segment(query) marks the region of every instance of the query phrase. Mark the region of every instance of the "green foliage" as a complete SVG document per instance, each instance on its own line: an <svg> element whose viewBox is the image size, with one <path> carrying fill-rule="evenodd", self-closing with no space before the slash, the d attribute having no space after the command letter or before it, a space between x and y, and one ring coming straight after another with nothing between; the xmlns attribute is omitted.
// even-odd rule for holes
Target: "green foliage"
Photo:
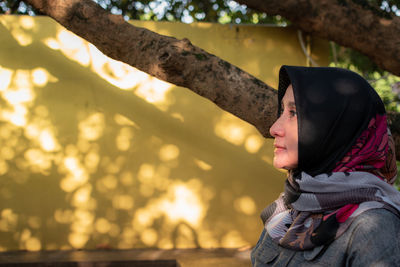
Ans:
<svg viewBox="0 0 400 267"><path fill-rule="evenodd" d="M261 23L286 24L285 20L279 16L267 16L266 14L251 10L242 5L230 0L211 0L207 1L195 0L157 0L153 1L145 0L136 1L112 0L96 0L102 7L116 14L121 14L127 19L153 20L168 21L179 21L189 23L196 21L200 21L237 24L242 23Z"/></svg>
<svg viewBox="0 0 400 267"><path fill-rule="evenodd" d="M334 47L336 54L337 60L341 67L349 69L355 69L359 72L366 78L368 79L368 73L378 72L383 74L383 71L374 63L366 56L355 50L339 46L335 44ZM331 52L332 60L334 60L333 57L333 50Z"/></svg>
<svg viewBox="0 0 400 267"><path fill-rule="evenodd" d="M2 0L4 1L0 1L0 14L26 14L33 15L40 14L40 13L30 6L25 4L22 0Z"/></svg>
<svg viewBox="0 0 400 267"><path fill-rule="evenodd" d="M394 75L381 69L366 56L352 49L339 46L335 44L331 51L332 63L329 65L348 69L358 73L366 79L375 89L381 97L385 105L386 110L400 112L400 77Z"/></svg>
<svg viewBox="0 0 400 267"><path fill-rule="evenodd" d="M198 0L140 0L136 1L128 0L93 0L105 9L114 14L122 14L126 20L132 19L141 20L174 21L179 21L188 23L196 21L223 23L244 24L269 24L286 25L287 21L280 16L268 16L264 13L252 10L231 0L210 0L206 1ZM34 15L38 13L32 7L28 6L22 1L7 0L0 2L0 13L17 14L27 14Z"/></svg>
<svg viewBox="0 0 400 267"><path fill-rule="evenodd" d="M376 90L381 97L385 105L387 111L395 111L400 112L400 104L399 93L397 88L400 81L400 77L391 74L386 72L382 75L376 72L371 74L375 76L375 80L370 81L371 84Z"/></svg>
<svg viewBox="0 0 400 267"><path fill-rule="evenodd" d="M170 21L179 21L188 23L196 21L200 21L237 24L242 23L272 23L274 24L285 23L284 19L279 16L268 16L264 13L257 12L246 8L245 6L229 0L211 0L207 1L193 0L186 0L152 1L144 0L132 2L127 0L125 6L119 3L124 1L96 0L102 7L109 10L114 13L121 14L127 19L153 20Z"/></svg>

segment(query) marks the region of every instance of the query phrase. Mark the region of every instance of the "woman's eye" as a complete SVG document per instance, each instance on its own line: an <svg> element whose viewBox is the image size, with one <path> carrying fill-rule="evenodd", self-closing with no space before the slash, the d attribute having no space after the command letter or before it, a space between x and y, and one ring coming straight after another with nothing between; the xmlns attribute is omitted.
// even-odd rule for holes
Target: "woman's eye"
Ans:
<svg viewBox="0 0 400 267"><path fill-rule="evenodd" d="M297 111L293 110L290 110L289 112L292 117L297 116Z"/></svg>

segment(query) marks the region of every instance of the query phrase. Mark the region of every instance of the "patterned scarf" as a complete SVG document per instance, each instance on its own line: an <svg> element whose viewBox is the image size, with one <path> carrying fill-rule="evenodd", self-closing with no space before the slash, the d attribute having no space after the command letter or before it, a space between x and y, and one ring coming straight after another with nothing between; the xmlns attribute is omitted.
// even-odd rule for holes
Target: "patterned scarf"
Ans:
<svg viewBox="0 0 400 267"><path fill-rule="evenodd" d="M326 158L321 159L309 154L306 145L301 146L301 139L305 129L299 129L299 168L290 172L285 184L285 190L278 199L262 211L261 216L268 233L274 241L286 248L297 250L307 250L327 244L336 239L343 234L357 216L370 209L383 208L388 210L400 217L400 193L392 186L397 176L397 171L393 139L387 126L386 116L381 101L370 87L366 86L351 74L349 80L356 80L356 84L361 92L372 95L365 97L365 118L361 113L357 120L363 120L360 124L348 129L352 134L341 138L339 142L335 136L327 138L331 141L326 147L336 142L337 150L333 147ZM301 94L307 93L313 89L303 88L298 81L299 77L304 80L303 76L312 73L316 87L321 85L315 82L315 68L303 68L283 66L280 75L280 100L288 83L293 82L296 105L299 116L298 120L300 125L301 119L311 121L312 115L308 115L304 108L299 111L299 107L310 106L309 99L304 99ZM340 130L345 131L336 118L332 123L320 130L322 137ZM329 114L336 112L333 107L324 107ZM323 68L322 75L327 71L334 73L337 69ZM346 139L350 145L339 146ZM351 137L355 131L357 137L354 141ZM337 111L343 119L342 109ZM348 101L342 95L340 101ZM309 143L318 142L318 137ZM308 162L317 162L316 167ZM347 105L343 109L349 110Z"/></svg>

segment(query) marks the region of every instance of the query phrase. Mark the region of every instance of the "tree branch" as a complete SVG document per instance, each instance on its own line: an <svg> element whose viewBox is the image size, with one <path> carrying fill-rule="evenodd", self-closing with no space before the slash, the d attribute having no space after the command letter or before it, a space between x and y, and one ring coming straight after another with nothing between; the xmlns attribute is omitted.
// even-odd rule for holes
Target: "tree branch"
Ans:
<svg viewBox="0 0 400 267"><path fill-rule="evenodd" d="M344 0L288 0L284 1L278 0L237 0L238 2L256 10L267 13L269 15L280 15L286 18L292 22L294 26L310 34L333 41L341 45L352 48L366 55L381 68L394 74L400 76L400 17L390 15L389 13L385 13L375 7L370 6L367 1L362 1Z"/></svg>

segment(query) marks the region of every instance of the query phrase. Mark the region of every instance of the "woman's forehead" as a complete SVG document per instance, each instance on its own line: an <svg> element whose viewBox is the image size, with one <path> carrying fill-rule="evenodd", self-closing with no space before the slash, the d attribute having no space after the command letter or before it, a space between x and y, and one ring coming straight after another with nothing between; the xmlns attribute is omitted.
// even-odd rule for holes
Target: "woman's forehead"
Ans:
<svg viewBox="0 0 400 267"><path fill-rule="evenodd" d="M282 99L282 103L280 104L291 107L295 107L295 101L293 89L292 85L289 85Z"/></svg>

